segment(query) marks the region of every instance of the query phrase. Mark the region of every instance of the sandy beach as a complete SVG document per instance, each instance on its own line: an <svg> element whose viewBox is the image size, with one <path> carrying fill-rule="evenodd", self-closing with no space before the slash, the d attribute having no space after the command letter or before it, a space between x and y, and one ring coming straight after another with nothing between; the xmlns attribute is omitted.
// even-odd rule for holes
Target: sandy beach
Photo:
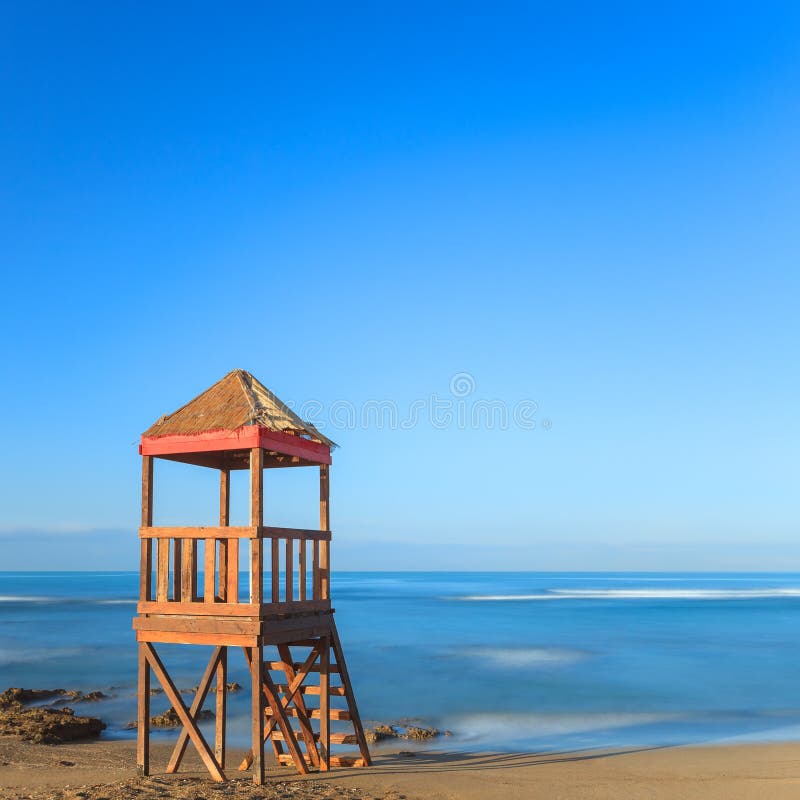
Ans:
<svg viewBox="0 0 800 800"><path fill-rule="evenodd" d="M374 766L366 769L342 769L300 777L290 768L269 767L266 786L258 787L229 767L230 782L222 785L211 782L200 770L198 761L188 752L185 772L172 776L158 774L161 763L166 761L169 744L154 745L155 776L143 780L136 777L134 743L125 741L102 741L54 746L36 745L10 738L0 739L0 799L25 798L71 800L120 800L124 798L200 800L219 798L291 798L308 800L344 797L419 800L517 800L599 800L629 798L656 800L763 800L780 800L798 797L800 790L800 743L664 748L536 754L461 753L444 751L376 751ZM232 752L228 761L232 764L240 753Z"/></svg>

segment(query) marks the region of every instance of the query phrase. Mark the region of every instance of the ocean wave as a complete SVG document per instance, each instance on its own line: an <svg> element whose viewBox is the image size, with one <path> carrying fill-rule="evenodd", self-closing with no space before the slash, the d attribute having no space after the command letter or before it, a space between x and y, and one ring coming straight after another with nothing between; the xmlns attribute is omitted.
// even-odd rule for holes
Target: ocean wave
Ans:
<svg viewBox="0 0 800 800"><path fill-rule="evenodd" d="M138 601L134 599L107 599L103 600L90 601L96 604L101 605L135 605Z"/></svg>
<svg viewBox="0 0 800 800"><path fill-rule="evenodd" d="M120 598L102 599L48 596L20 595L0 595L0 603L25 603L70 605L77 604L102 605L136 605L137 599L124 599Z"/></svg>
<svg viewBox="0 0 800 800"><path fill-rule="evenodd" d="M445 719L447 725L457 731L460 738L468 742L507 742L515 740L537 740L662 724L685 720L687 715L683 713L612 712L590 713L485 713L458 715Z"/></svg>
<svg viewBox="0 0 800 800"><path fill-rule="evenodd" d="M55 602L57 598L42 596L16 595L0 595L0 602L6 602L10 603L17 602L34 602L38 603L51 602Z"/></svg>
<svg viewBox="0 0 800 800"><path fill-rule="evenodd" d="M490 666L505 668L513 668L533 666L544 666L573 663L585 658L587 654L578 650L563 648L530 647L524 648L511 648L469 647L456 650L451 653L456 656L482 660Z"/></svg>
<svg viewBox="0 0 800 800"><path fill-rule="evenodd" d="M488 601L492 602L533 601L625 599L704 600L737 600L783 598L800 598L800 588L775 588L770 589L588 589L552 590L546 593L497 595L468 595L452 598L461 601Z"/></svg>
<svg viewBox="0 0 800 800"><path fill-rule="evenodd" d="M88 650L84 648L50 648L44 649L36 647L26 650L21 647L17 648L7 648L0 646L0 666L9 666L19 664L40 664L47 661L54 661L59 658L86 657Z"/></svg>
<svg viewBox="0 0 800 800"><path fill-rule="evenodd" d="M566 599L554 594L519 594L517 595L468 595L455 597L450 599L462 601L521 601Z"/></svg>

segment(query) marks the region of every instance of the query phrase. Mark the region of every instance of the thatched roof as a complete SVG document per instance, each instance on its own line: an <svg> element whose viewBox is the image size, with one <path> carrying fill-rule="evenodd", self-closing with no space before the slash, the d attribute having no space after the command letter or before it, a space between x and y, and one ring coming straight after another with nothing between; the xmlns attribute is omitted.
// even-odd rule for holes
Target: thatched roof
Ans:
<svg viewBox="0 0 800 800"><path fill-rule="evenodd" d="M242 426L257 425L269 430L294 434L319 442L333 448L337 445L317 430L315 426L302 420L250 373L244 370L237 369L230 372L204 392L171 414L163 416L144 433L144 437L157 437L176 434L189 435L219 430L236 430Z"/></svg>

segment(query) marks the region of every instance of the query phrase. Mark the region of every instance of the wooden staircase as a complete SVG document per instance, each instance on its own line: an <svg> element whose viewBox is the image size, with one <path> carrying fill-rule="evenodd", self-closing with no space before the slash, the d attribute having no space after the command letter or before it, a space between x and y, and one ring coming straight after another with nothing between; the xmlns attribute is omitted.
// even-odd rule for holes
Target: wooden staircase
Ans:
<svg viewBox="0 0 800 800"><path fill-rule="evenodd" d="M315 769L326 771L333 767L361 767L370 765L371 760L335 623L332 618L328 635L276 644L279 660L265 661L262 668L264 703L264 739L270 741L277 764L295 766L300 774ZM354 745L359 752L333 755L331 746ZM251 754L240 763L240 771L250 769L253 759ZM331 731L331 722L347 730Z"/></svg>

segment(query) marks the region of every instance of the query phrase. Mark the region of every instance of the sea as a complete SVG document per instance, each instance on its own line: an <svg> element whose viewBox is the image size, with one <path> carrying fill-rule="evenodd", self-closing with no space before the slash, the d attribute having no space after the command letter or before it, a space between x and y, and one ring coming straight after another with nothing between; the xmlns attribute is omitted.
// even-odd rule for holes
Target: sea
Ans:
<svg viewBox="0 0 800 800"><path fill-rule="evenodd" d="M337 572L331 577L337 621L363 720L382 723L412 718L452 733L429 744L438 748L521 752L791 740L800 739L800 574L618 573ZM136 648L131 622L135 609L139 575L131 572L0 572L0 690L8 686L101 690L109 698L90 705L75 705L76 712L101 716L107 723L105 738L133 737L127 724L136 717ZM161 645L159 650L178 686L195 686L205 665L207 647ZM229 732L234 746L247 744L249 700L244 690L229 696ZM230 657L230 679L248 686L243 656L235 650ZM161 697L153 697L154 714L167 704Z"/></svg>

